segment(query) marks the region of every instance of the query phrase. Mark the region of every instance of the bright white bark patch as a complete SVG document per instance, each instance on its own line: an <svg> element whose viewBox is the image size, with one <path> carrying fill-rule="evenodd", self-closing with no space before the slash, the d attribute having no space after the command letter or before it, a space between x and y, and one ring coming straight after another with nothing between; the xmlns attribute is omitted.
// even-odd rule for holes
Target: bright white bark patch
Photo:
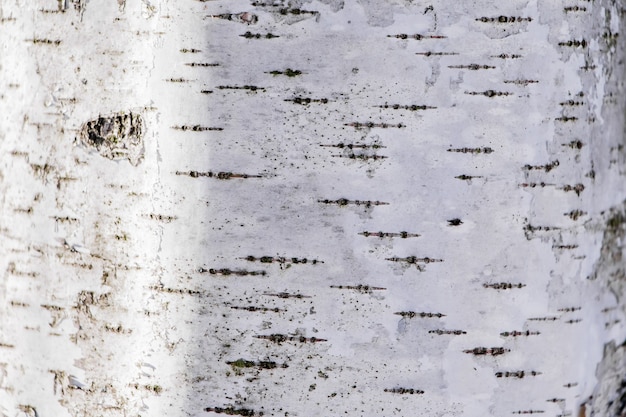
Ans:
<svg viewBox="0 0 626 417"><path fill-rule="evenodd" d="M624 341L621 253L624 217L622 45L618 44L622 10L610 0L569 6L556 2L514 1L437 2L385 1L248 2L139 0L111 2L15 2L0 6L2 123L0 128L1 232L0 412L6 415L301 415L499 415L518 414L575 415L597 386L601 393L589 407L608 416L607 404L619 411L619 391L605 379L607 366L595 377L606 343ZM140 121L141 135L122 119L131 114ZM618 348L604 363L622 363Z"/></svg>

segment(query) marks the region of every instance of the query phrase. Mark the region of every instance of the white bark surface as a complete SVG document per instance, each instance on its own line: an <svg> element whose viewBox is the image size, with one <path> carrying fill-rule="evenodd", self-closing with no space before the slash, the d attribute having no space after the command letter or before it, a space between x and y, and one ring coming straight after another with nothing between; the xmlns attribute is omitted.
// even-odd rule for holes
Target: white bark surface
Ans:
<svg viewBox="0 0 626 417"><path fill-rule="evenodd" d="M624 11L620 2L600 0L566 4L555 1L339 1L256 2L211 0L25 1L0 2L0 196L0 414L6 416L273 415L280 416L498 416L541 412L545 415L620 415L623 364L624 319L622 242L625 224L623 43L619 36Z"/></svg>

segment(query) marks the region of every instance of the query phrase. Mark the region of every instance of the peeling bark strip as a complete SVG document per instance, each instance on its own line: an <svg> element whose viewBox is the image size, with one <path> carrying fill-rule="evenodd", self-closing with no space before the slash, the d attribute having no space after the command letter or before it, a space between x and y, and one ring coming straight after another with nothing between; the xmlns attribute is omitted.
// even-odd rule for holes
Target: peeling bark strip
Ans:
<svg viewBox="0 0 626 417"><path fill-rule="evenodd" d="M84 146L94 148L98 151L100 155L110 159L128 159L131 164L135 166L139 164L144 155L144 150L143 137L145 128L143 119L141 115L130 112L128 113L120 113L110 116L101 116L84 124L81 128L79 134L80 141Z"/></svg>

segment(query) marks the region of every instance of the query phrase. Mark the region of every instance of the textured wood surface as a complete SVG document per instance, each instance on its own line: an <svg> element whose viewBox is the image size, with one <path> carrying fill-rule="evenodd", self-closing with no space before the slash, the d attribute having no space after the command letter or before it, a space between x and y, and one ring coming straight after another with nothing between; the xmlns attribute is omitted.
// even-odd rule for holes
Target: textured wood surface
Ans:
<svg viewBox="0 0 626 417"><path fill-rule="evenodd" d="M339 0L258 2L209 0L15 1L0 4L0 398L0 414L7 416L265 415L270 416L500 416L514 414L579 415L581 408L602 415L619 415L620 344L625 339L622 256L624 181L623 122L624 100L620 1L343 1ZM596 367L610 341L609 365Z"/></svg>

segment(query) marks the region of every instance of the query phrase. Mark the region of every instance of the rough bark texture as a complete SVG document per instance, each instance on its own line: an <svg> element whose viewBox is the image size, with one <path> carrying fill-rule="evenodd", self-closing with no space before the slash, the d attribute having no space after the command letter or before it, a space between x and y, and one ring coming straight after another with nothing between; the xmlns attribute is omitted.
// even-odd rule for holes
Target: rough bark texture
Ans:
<svg viewBox="0 0 626 417"><path fill-rule="evenodd" d="M625 231L623 38L618 37L625 12L620 1L600 0L567 4L555 1L290 1L259 2L207 0L10 1L0 4L0 202L0 414L37 416L242 415L474 416L522 414L619 416L623 414L625 316L623 243Z"/></svg>

